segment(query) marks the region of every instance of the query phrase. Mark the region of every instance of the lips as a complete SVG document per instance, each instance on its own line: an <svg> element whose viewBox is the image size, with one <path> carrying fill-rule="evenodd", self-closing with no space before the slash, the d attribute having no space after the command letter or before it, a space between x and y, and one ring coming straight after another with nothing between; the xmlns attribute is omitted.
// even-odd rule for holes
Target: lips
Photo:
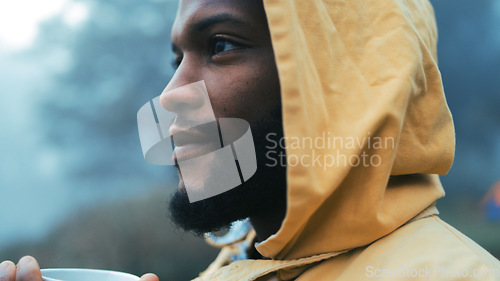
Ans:
<svg viewBox="0 0 500 281"><path fill-rule="evenodd" d="M174 124L169 128L169 133L173 138L173 142L175 146L173 158L181 161L198 157L214 151L221 147L216 121L211 124L205 124L192 128L183 128L179 127Z"/></svg>
<svg viewBox="0 0 500 281"><path fill-rule="evenodd" d="M209 153L214 151L218 149L214 144L200 144L194 143L196 144L188 144L181 146L176 146L173 152L174 152L174 158L178 161L183 161L195 158Z"/></svg>

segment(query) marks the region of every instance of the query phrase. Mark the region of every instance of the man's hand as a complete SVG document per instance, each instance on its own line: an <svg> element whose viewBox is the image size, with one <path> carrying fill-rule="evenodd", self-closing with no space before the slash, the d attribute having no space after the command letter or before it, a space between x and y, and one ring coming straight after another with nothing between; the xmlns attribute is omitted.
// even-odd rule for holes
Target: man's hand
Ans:
<svg viewBox="0 0 500 281"><path fill-rule="evenodd" d="M33 257L29 256L25 256L18 261L17 267L12 261L5 261L0 264L0 281L43 281L41 274L39 266L37 262Z"/></svg>
<svg viewBox="0 0 500 281"><path fill-rule="evenodd" d="M43 281L41 273L40 268L37 261L33 257L29 256L25 256L19 260L17 265L10 261L5 261L0 264L0 281ZM140 281L160 281L156 275L150 273L142 276Z"/></svg>
<svg viewBox="0 0 500 281"><path fill-rule="evenodd" d="M150 273L143 275L140 279L140 281L159 281L159 279L155 274ZM2 281L1 278L0 281Z"/></svg>

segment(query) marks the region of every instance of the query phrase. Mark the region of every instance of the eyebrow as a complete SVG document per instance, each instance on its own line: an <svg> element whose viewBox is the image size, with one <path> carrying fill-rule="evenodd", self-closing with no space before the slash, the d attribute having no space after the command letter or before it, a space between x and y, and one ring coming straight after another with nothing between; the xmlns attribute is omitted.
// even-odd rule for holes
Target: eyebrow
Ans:
<svg viewBox="0 0 500 281"><path fill-rule="evenodd" d="M249 24L237 18L229 13L222 13L204 18L202 20L192 23L188 25L188 33L192 34L193 33L199 33L213 25L217 24L226 23L230 23L238 25L248 26ZM171 47L173 52L176 53L179 49L172 41Z"/></svg>
<svg viewBox="0 0 500 281"><path fill-rule="evenodd" d="M230 23L240 25L246 25L248 24L235 17L231 14L227 13L221 13L223 14L219 14L205 18L201 20L189 25L189 30L192 32L200 32L208 28L213 25L223 23Z"/></svg>

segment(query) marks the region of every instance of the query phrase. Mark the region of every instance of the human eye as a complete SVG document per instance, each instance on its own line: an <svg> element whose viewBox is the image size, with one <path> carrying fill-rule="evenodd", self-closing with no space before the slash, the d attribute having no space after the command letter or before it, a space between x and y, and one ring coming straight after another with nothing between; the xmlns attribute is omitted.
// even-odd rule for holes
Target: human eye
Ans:
<svg viewBox="0 0 500 281"><path fill-rule="evenodd" d="M181 57L183 56L178 56L176 55L171 61L171 65L175 71L178 67L179 67L181 63L183 58Z"/></svg>
<svg viewBox="0 0 500 281"><path fill-rule="evenodd" d="M209 45L210 49L210 53L213 57L213 55L218 55L233 50L242 48L243 47L239 44L235 43L225 38L215 36L210 39Z"/></svg>

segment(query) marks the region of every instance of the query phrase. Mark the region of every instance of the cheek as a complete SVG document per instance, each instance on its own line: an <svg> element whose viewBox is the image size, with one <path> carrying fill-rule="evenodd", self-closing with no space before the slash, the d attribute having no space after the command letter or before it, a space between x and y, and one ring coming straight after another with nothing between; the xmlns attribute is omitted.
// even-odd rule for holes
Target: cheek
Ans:
<svg viewBox="0 0 500 281"><path fill-rule="evenodd" d="M270 66L266 63L251 64L253 65L233 67L226 73L217 75L215 74L206 81L213 109L217 118L228 117L242 118L250 122L254 121L267 114L281 104L279 81L274 65Z"/></svg>

